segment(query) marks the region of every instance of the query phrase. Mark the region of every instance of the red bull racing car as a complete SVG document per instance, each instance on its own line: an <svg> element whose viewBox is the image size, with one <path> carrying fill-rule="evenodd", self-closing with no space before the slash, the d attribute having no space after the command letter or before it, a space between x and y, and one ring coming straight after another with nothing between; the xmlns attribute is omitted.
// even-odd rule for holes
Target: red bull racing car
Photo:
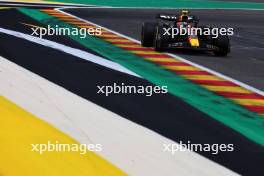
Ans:
<svg viewBox="0 0 264 176"><path fill-rule="evenodd" d="M185 10L181 10L180 15L162 14L157 15L157 19L156 22L146 22L142 24L141 37L141 43L143 47L154 47L156 51L163 51L169 49L175 49L179 48L197 50L211 51L217 56L226 56L230 51L230 44L228 35L225 33L224 35L215 33L220 31L214 30L218 28L214 28L205 26L198 26L199 19L197 17L189 15L189 11ZM231 30L226 32L232 32Z"/></svg>

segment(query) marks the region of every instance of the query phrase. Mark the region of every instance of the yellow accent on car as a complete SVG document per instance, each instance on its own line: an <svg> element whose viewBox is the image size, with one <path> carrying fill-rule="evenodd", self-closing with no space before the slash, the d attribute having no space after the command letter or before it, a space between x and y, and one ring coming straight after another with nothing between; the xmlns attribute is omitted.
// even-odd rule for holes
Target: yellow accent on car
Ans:
<svg viewBox="0 0 264 176"><path fill-rule="evenodd" d="M194 47L196 47L201 46L199 44L199 40L196 38L189 38L190 45Z"/></svg>

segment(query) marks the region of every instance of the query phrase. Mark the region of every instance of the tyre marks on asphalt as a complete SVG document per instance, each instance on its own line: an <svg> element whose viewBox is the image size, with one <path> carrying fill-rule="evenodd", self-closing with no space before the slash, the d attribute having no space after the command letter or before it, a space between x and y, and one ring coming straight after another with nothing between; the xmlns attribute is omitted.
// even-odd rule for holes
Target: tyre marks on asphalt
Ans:
<svg viewBox="0 0 264 176"><path fill-rule="evenodd" d="M39 22L34 20L31 18L27 16L22 14L17 10L15 8L11 9L0 10L0 27L3 28L15 31L20 32L31 35L34 31L30 28L41 27L46 27L46 26ZM42 38L59 43L61 43L69 47L75 48L98 56L102 56L91 50L72 40L66 37L53 35L54 36L46 35ZM9 20L6 20L6 17L10 17Z"/></svg>
<svg viewBox="0 0 264 176"><path fill-rule="evenodd" d="M102 29L102 35L98 37L110 43L128 51L136 55L141 57L146 60L150 61L178 75L180 75L186 79L191 81L219 95L229 99L234 102L251 111L263 116L264 112L264 97L255 93L236 84L232 82L219 77L201 69L190 64L184 62L172 56L165 53L160 53L155 51L151 48L143 48L140 44L136 42L119 35L107 30L108 29ZM42 11L67 23L81 27L94 28L99 27L94 24L86 22L74 17L53 9L44 9Z"/></svg>

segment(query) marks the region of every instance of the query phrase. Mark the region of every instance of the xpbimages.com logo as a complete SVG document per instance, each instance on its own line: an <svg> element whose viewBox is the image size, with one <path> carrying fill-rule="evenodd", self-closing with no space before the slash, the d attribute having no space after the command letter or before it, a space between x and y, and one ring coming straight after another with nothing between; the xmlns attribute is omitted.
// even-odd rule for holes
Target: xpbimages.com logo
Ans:
<svg viewBox="0 0 264 176"><path fill-rule="evenodd" d="M180 35L183 36L187 35L190 36L194 36L192 35L198 36L196 35L212 36L212 38L216 38L220 35L227 35L229 36L234 35L234 29L232 28L216 28L206 27L202 28L198 27L191 27L189 24L187 27L183 27L181 26L176 28L174 27L163 28L163 32L162 35L166 35L172 37L170 38L175 38Z"/></svg>
<svg viewBox="0 0 264 176"><path fill-rule="evenodd" d="M179 144L175 143L171 143L163 144L163 150L164 152L168 152L174 155L176 152L181 151L186 151L203 152L209 152L214 155L219 153L220 152L233 152L234 150L234 144L198 144L192 143L189 141L186 143L180 141Z"/></svg>
<svg viewBox="0 0 264 176"><path fill-rule="evenodd" d="M113 85L111 85L97 86L98 89L97 94L104 94L102 95L108 96L112 94L141 94L147 96L151 96L154 94L164 94L168 93L168 89L167 86L154 86L148 85L150 86L136 85L138 86L132 85L125 85L125 83L117 84L118 83L113 83Z"/></svg>
<svg viewBox="0 0 264 176"><path fill-rule="evenodd" d="M47 28L41 27L33 27L31 28L32 32L31 35L33 36L37 36L40 38L44 38L42 37L46 35L49 36L57 35L55 36L66 36L64 35L71 36L80 36L80 38L86 38L88 35L95 36L93 35L97 36L102 34L102 28L98 27L99 28L83 28L71 27L73 28L65 27L60 27L57 25L55 25L55 27L48 25Z"/></svg>
<svg viewBox="0 0 264 176"><path fill-rule="evenodd" d="M102 151L102 145L100 144L81 144L73 143L69 144L65 143L61 143L58 141L53 142L51 141L47 141L47 143L35 144L31 144L31 151L36 152L40 154L42 154L46 152L78 152L83 155L84 154L88 153L90 151L94 152L98 152Z"/></svg>

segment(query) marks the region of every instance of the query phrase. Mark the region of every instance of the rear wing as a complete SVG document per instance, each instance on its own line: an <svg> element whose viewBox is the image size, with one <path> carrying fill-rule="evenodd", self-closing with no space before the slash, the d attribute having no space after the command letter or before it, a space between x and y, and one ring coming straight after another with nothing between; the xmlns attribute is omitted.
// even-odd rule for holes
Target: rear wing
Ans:
<svg viewBox="0 0 264 176"><path fill-rule="evenodd" d="M155 17L158 19L161 19L171 21L176 21L178 19L177 15L165 14L159 14Z"/></svg>
<svg viewBox="0 0 264 176"><path fill-rule="evenodd" d="M179 20L179 16L178 15L168 14L159 14L155 17L158 19L160 19L170 21L175 21ZM199 21L199 19L195 16L183 16L186 18L180 20L182 21L186 21L198 23Z"/></svg>

